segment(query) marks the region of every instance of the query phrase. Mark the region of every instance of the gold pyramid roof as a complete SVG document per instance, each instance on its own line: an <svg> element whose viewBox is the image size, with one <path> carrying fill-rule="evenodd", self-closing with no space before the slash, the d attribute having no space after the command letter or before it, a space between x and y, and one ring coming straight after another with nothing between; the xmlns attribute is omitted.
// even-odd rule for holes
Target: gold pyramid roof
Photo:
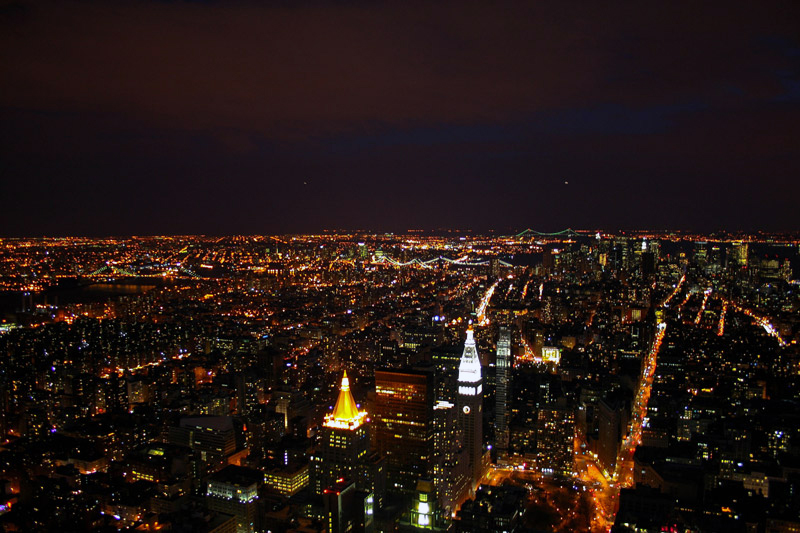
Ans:
<svg viewBox="0 0 800 533"><path fill-rule="evenodd" d="M349 429L353 429L359 426L366 418L366 411L359 411L351 392L350 391L349 380L345 370L342 380L339 395L333 410L330 414L325 417L324 425L331 427L336 427Z"/></svg>
<svg viewBox="0 0 800 533"><path fill-rule="evenodd" d="M358 409L351 392L350 391L349 380L346 371L344 371L338 398L333 411L333 418L339 420L350 420L356 418L358 415Z"/></svg>

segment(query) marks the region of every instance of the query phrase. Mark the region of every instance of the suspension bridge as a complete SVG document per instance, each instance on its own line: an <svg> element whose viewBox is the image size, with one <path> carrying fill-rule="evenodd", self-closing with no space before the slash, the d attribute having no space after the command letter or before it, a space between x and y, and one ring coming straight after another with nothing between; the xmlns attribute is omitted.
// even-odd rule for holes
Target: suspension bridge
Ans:
<svg viewBox="0 0 800 533"><path fill-rule="evenodd" d="M170 274L182 273L194 278L202 278L198 274L182 266L168 266L157 272L134 272L130 267L121 267L107 263L90 273L86 274L88 277L102 276L104 273L127 277L163 277Z"/></svg>
<svg viewBox="0 0 800 533"><path fill-rule="evenodd" d="M520 238L529 235L541 237L576 237L584 235L584 234L570 228L557 232L548 233L546 232L541 232L528 228L519 233L515 235L516 238Z"/></svg>
<svg viewBox="0 0 800 533"><path fill-rule="evenodd" d="M427 260L423 260L416 258L406 262L400 261L384 255L376 259L374 263L384 263L399 267L412 266L418 266L424 268L434 268L441 263L444 263L459 266L486 266L491 264L491 260L479 261L469 261L466 256L456 259L452 259L444 256L440 256ZM497 260L501 266L512 267L512 264L502 260Z"/></svg>

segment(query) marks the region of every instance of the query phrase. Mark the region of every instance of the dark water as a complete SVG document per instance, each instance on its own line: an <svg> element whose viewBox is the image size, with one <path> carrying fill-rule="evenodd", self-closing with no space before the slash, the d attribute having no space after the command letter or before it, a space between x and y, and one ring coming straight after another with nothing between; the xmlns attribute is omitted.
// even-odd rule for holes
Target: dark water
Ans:
<svg viewBox="0 0 800 533"><path fill-rule="evenodd" d="M498 258L515 266L534 266L542 263L542 253L517 253L519 254L507 255L502 255Z"/></svg>
<svg viewBox="0 0 800 533"><path fill-rule="evenodd" d="M38 304L63 305L74 303L81 303L100 302L126 295L142 294L164 284L148 279L141 282L129 281L114 283L90 283L77 280L66 280L41 292L32 294L32 303L30 295L23 297L23 293L15 291L0 292L0 313L11 313L21 311L24 305L27 309Z"/></svg>

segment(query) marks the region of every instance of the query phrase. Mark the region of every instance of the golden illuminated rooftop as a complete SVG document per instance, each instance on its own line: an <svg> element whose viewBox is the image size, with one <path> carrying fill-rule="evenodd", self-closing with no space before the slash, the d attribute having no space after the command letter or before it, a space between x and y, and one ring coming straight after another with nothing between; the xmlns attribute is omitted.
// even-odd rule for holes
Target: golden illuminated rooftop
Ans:
<svg viewBox="0 0 800 533"><path fill-rule="evenodd" d="M349 380L345 370L342 380L339 395L333 410L331 414L326 415L323 425L330 427L334 427L344 429L354 429L360 426L366 418L366 411L359 411L351 392L350 391Z"/></svg>

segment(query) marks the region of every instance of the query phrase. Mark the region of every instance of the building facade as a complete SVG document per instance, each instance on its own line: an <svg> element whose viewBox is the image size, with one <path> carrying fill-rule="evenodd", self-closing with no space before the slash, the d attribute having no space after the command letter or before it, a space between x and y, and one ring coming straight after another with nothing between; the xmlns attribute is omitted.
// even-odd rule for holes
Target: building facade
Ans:
<svg viewBox="0 0 800 533"><path fill-rule="evenodd" d="M349 479L354 483L357 490L375 494L375 504L378 508L382 502L385 475L384 462L370 452L369 420L366 411L359 409L350 391L349 380L345 371L342 379L339 396L331 413L326 415L320 431L316 449L311 459L310 470L310 481L313 494L322 496L325 490L333 486L341 479Z"/></svg>
<svg viewBox="0 0 800 533"><path fill-rule="evenodd" d="M459 423L462 433L462 444L467 453L470 477L470 489L476 487L482 477L483 471L483 384L482 369L474 338L473 330L469 327L459 367L457 397L456 405L458 409Z"/></svg>
<svg viewBox="0 0 800 533"><path fill-rule="evenodd" d="M433 374L428 372L385 370L377 370L375 374L376 394L374 418L375 443L378 452L386 458L387 477L390 490L413 492L419 479L431 475L433 448L434 418L434 387Z"/></svg>
<svg viewBox="0 0 800 533"><path fill-rule="evenodd" d="M497 344L496 362L495 427L495 445L498 450L498 456L506 453L508 445L508 421L507 398L510 371L511 369L511 337L510 332L506 327L501 327L499 331L499 336Z"/></svg>

